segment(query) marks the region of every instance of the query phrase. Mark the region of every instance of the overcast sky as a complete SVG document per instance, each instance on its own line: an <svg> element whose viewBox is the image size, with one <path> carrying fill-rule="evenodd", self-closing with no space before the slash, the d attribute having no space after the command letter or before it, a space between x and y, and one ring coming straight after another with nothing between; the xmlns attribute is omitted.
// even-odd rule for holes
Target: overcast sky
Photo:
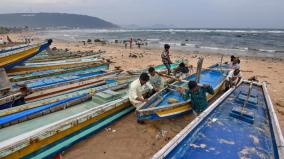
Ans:
<svg viewBox="0 0 284 159"><path fill-rule="evenodd" d="M76 13L99 17L119 25L125 25L134 24L144 26L158 24L165 24L174 25L180 27L219 27L248 28L284 28L284 0L0 0L0 13L31 12L53 12Z"/></svg>

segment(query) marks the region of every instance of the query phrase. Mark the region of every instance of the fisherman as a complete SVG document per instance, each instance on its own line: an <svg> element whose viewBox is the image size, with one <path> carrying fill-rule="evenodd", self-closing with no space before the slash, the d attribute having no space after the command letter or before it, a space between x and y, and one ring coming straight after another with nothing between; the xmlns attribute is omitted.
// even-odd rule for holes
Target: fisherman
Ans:
<svg viewBox="0 0 284 159"><path fill-rule="evenodd" d="M239 69L235 69L235 70L229 72L228 76L226 77L225 84L225 91L226 91L232 87L238 85L239 82L241 81L242 77L241 73Z"/></svg>
<svg viewBox="0 0 284 159"><path fill-rule="evenodd" d="M183 79L189 75L190 71L189 67L188 68L183 62L181 63L180 63L178 67L175 69L174 70L174 75L178 78ZM190 66L191 69L193 67L191 66Z"/></svg>
<svg viewBox="0 0 284 159"><path fill-rule="evenodd" d="M132 49L132 45L133 41L132 37L129 39L130 49Z"/></svg>
<svg viewBox="0 0 284 159"><path fill-rule="evenodd" d="M163 89L164 87L164 81L162 77L155 71L155 68L151 67L148 69L148 71L150 75L150 83L153 87L154 91L157 92Z"/></svg>
<svg viewBox="0 0 284 159"><path fill-rule="evenodd" d="M19 91L21 92L21 97L18 99L14 101L13 106L17 106L21 105L26 104L25 99L26 96L32 93L30 89L25 85L19 85L18 83L19 88L20 87Z"/></svg>
<svg viewBox="0 0 284 159"><path fill-rule="evenodd" d="M149 76L147 73L142 73L139 78L131 83L129 87L129 99L131 103L134 107L138 108L142 103L147 101L147 99L144 99L143 94L144 93L146 93L153 89L153 87L149 82L150 77Z"/></svg>
<svg viewBox="0 0 284 159"><path fill-rule="evenodd" d="M170 58L169 52L170 46L169 44L165 44L164 46L164 50L162 54L161 55L162 61L163 63L166 67L168 71L168 75L170 75L171 71L170 66L171 63L172 65L172 62Z"/></svg>
<svg viewBox="0 0 284 159"><path fill-rule="evenodd" d="M208 93L212 95L214 94L214 92L213 88L209 85L206 84L202 85L198 85L196 81L189 81L188 86L189 89L185 91L184 88L180 87L176 90L183 94L184 97L187 98L191 97L191 101L193 112L196 114L198 114L202 112L208 107L208 103L206 93Z"/></svg>
<svg viewBox="0 0 284 159"><path fill-rule="evenodd" d="M234 57L236 58L231 59L233 58L230 59L233 60L230 64L230 68L234 70L236 69L240 69L240 61L238 57Z"/></svg>
<svg viewBox="0 0 284 159"><path fill-rule="evenodd" d="M233 55L229 58L231 58L230 62L233 63L233 61L234 61L236 57Z"/></svg>

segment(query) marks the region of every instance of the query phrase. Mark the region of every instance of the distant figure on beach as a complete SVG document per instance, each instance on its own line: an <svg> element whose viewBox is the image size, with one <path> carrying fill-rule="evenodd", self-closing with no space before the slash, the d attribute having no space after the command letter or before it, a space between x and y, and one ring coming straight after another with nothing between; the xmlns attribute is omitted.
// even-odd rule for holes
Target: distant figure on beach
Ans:
<svg viewBox="0 0 284 159"><path fill-rule="evenodd" d="M157 92L163 89L164 87L164 81L162 77L156 72L154 67L150 67L148 70L148 71L150 75L150 83L153 87L154 91Z"/></svg>
<svg viewBox="0 0 284 159"><path fill-rule="evenodd" d="M131 38L129 39L130 49L132 49L132 47L133 39Z"/></svg>
<svg viewBox="0 0 284 159"><path fill-rule="evenodd" d="M125 49L127 49L127 41L122 42L124 43Z"/></svg>
<svg viewBox="0 0 284 159"><path fill-rule="evenodd" d="M239 69L236 69L230 72L229 73L225 81L225 91L226 91L232 87L238 85L239 82L241 81L242 77L241 73Z"/></svg>
<svg viewBox="0 0 284 159"><path fill-rule="evenodd" d="M191 98L191 100L192 108L195 114L198 114L202 112L208 107L208 103L206 93L208 93L212 95L214 94L214 92L213 88L209 85L198 85L196 81L189 81L188 86L188 90L185 91L185 89L181 87L177 88L177 92L178 90L184 97L188 99Z"/></svg>
<svg viewBox="0 0 284 159"><path fill-rule="evenodd" d="M129 87L129 99L131 103L134 107L138 108L142 103L147 101L148 100L144 98L143 95L144 92L147 91L153 90L153 86L149 83L150 78L148 74L146 73L142 73L139 78L131 83Z"/></svg>
<svg viewBox="0 0 284 159"><path fill-rule="evenodd" d="M140 47L141 49L141 42L139 40L137 44L139 49Z"/></svg>
<svg viewBox="0 0 284 159"><path fill-rule="evenodd" d="M172 62L170 58L169 52L170 46L169 44L165 44L164 46L164 50L161 55L162 61L164 65L165 65L168 71L168 75L170 75L171 71L170 64L172 64Z"/></svg>

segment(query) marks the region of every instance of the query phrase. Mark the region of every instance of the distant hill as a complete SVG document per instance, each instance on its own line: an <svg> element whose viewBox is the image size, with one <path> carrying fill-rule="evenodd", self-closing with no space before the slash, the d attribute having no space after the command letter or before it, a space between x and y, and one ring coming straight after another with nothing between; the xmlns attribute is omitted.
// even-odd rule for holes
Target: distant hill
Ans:
<svg viewBox="0 0 284 159"><path fill-rule="evenodd" d="M118 26L116 25L96 17L75 14L59 13L16 13L12 14L0 14L0 26L11 27L20 27L27 26L31 28L44 28L51 27L58 28L62 27L71 28L117 28Z"/></svg>

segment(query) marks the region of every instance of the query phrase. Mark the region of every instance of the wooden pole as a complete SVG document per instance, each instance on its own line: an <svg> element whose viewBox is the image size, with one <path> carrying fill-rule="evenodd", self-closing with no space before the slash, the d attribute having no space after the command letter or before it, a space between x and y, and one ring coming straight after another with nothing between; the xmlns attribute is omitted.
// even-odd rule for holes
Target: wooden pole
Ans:
<svg viewBox="0 0 284 159"><path fill-rule="evenodd" d="M204 58L202 57L200 57L197 63L197 67L196 78L195 80L198 84L200 81L200 76L202 68L202 66Z"/></svg>

